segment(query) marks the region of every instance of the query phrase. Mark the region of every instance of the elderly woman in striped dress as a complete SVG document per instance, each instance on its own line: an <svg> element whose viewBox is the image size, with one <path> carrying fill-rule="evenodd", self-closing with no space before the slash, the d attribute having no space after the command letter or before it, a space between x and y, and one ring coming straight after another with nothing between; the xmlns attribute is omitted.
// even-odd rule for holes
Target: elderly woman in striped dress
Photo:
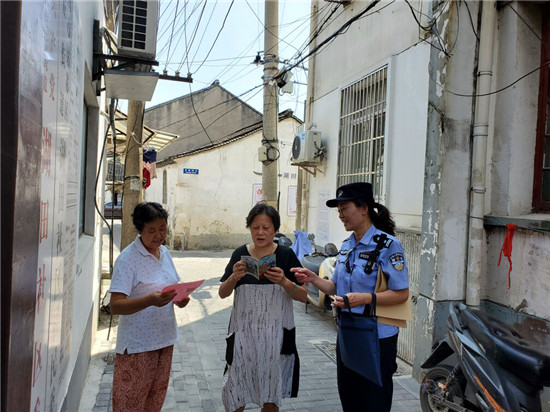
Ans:
<svg viewBox="0 0 550 412"><path fill-rule="evenodd" d="M251 231L252 243L241 246L234 251L222 277L219 292L220 298L227 298L234 292L234 300L228 332L226 354L226 367L222 392L222 400L226 411L243 411L247 404L253 403L261 407L264 412L279 410L282 398L298 396L299 361L295 340L295 328L293 310L293 300L305 302L307 298L307 292L304 286L298 283L289 269L301 265L293 251L289 248L275 243L274 238L280 226L280 218L277 210L268 205L260 203L253 207L246 219L246 226ZM242 259L248 255L258 259L275 254L275 267L271 267L260 280L246 272L246 264Z"/></svg>

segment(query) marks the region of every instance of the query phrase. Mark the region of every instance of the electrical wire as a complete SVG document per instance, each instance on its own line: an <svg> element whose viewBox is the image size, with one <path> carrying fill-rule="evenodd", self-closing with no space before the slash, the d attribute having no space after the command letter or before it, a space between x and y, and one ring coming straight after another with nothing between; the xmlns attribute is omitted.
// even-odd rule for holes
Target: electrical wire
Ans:
<svg viewBox="0 0 550 412"><path fill-rule="evenodd" d="M224 27L235 0L231 0L231 3L226 14L222 23L222 25L217 34L212 45L207 54L203 62L195 69L194 73L197 73L207 59L214 47Z"/></svg>
<svg viewBox="0 0 550 412"><path fill-rule="evenodd" d="M298 19L293 22L281 25L281 26L285 26L297 23L300 28L306 29L310 28L311 22L313 18L313 14L310 12L308 15ZM317 29L313 27L307 37L302 43L296 50L298 50L294 54L291 60L296 58L301 55L306 48L312 32L313 32ZM327 2L327 5L323 6L316 11L317 16L319 16L326 11L329 7ZM309 25L300 24L303 18L309 20ZM295 29L291 32L293 32L297 29ZM339 6L334 6L337 8ZM317 23L318 28L319 23ZM303 31L302 29L300 33Z"/></svg>
<svg viewBox="0 0 550 412"><path fill-rule="evenodd" d="M197 22L194 29L192 33L191 41L188 44L187 37L187 25L184 26L183 32L185 35L185 45L186 45L185 49L184 58L181 62L176 71L180 71L183 66L188 58L190 48L191 49L197 34L199 28L201 23L205 8L208 3L208 0L205 0ZM189 17L184 20L188 22L190 17L194 14L200 4L200 2L192 11Z"/></svg>
<svg viewBox="0 0 550 412"><path fill-rule="evenodd" d="M419 27L423 30L427 32L431 32L432 29L437 21L436 19L432 19L431 23L427 26L423 26L421 22L419 20L416 15L416 13L422 14L427 17L429 17L415 9L410 3L409 0L404 0L405 2L408 6L414 19Z"/></svg>
<svg viewBox="0 0 550 412"><path fill-rule="evenodd" d="M111 219L111 224L108 222L98 204L97 197L97 192L99 180L101 173L107 140L109 129L114 136L113 141L116 146L116 129L114 126L114 117L113 113L115 109L115 100L111 98L111 102L109 110L109 121L105 132L102 149L94 186L94 203L96 211L107 226L109 238L109 272L112 276L113 266L113 216ZM110 312L110 308L104 308L111 316L111 318L107 340L109 339L110 329L112 322L112 315ZM116 169L116 164L114 161L116 158L116 152L113 161L113 175ZM105 298L105 296L102 301L102 307L104 307L103 303Z"/></svg>
<svg viewBox="0 0 550 412"><path fill-rule="evenodd" d="M197 113L201 114L209 111L214 109L219 106L228 104L234 100L238 100L245 95L263 86L263 84L259 84L237 96L231 98L218 103ZM159 123L163 129L164 129L178 123L188 120L190 120L196 116L194 114L187 117L165 125L161 124L163 119L159 121ZM184 128L186 124L180 126L180 128ZM251 97L248 100L256 95L256 94ZM169 115L165 118L170 117ZM197 93L199 92L194 92Z"/></svg>
<svg viewBox="0 0 550 412"><path fill-rule="evenodd" d="M463 1L463 2L465 5L469 16L469 20L471 25L472 30L477 40L479 41L479 36L477 32L474 24L472 15L468 4L467 1Z"/></svg>
<svg viewBox="0 0 550 412"><path fill-rule="evenodd" d="M256 18L262 25L264 30L276 38L278 42L281 42L286 44L291 47L296 49L297 51L296 47L289 43L285 40L281 38L266 27L264 23L260 18L253 8L251 6L248 0L244 0ZM264 51L265 54L269 54L271 52L269 51Z"/></svg>
<svg viewBox="0 0 550 412"><path fill-rule="evenodd" d="M316 27L314 33L310 37L308 42L303 47L304 50L309 47L314 40L319 36L325 26L332 17L337 10L338 10L339 6L335 6L330 12L328 16ZM317 13L319 14L319 10Z"/></svg>
<svg viewBox="0 0 550 412"><path fill-rule="evenodd" d="M436 48L444 53L447 57L451 57L449 52L444 45L440 34L437 28L437 22L438 18L432 18L431 23L427 26L423 26L416 16L416 13L423 14L425 17L426 15L422 13L417 10L410 4L409 0L404 0L408 6L414 19L419 27L425 31L435 35L436 38L441 48ZM439 17L440 17L444 10L446 5L448 5L447 0L444 4L440 6L441 13Z"/></svg>
<svg viewBox="0 0 550 412"><path fill-rule="evenodd" d="M314 54L324 46L335 39L336 37L344 32L356 21L378 4L381 0L373 0L368 6L356 15L344 23L341 27L315 47L306 55L304 56L286 70L290 70L298 66L305 60L309 57Z"/></svg>
<svg viewBox="0 0 550 412"><path fill-rule="evenodd" d="M187 6L189 2L188 0L184 3L183 12L183 23L179 25L175 33L176 35L180 34L175 44L179 44L184 36L186 48L183 54L182 59L186 56L187 46L187 27L192 16L198 8L198 5L192 10L189 16L187 16ZM177 68L176 71L179 71L183 63L181 63L180 67ZM167 60L171 60L171 56L167 56Z"/></svg>
<svg viewBox="0 0 550 412"><path fill-rule="evenodd" d="M203 127L203 130L208 128L210 127L220 119L232 111L242 106L236 105L224 112L216 118L210 122L207 126ZM191 138L201 133L200 130L199 132L186 136L186 138ZM249 100L258 94L262 89L260 89L253 95L248 98L248 100ZM180 121L177 121L172 123L172 125L177 123ZM263 86L263 83L262 85L261 85L255 88L257 88ZM249 127L254 125L250 125L246 127ZM166 125L162 127L166 128Z"/></svg>
<svg viewBox="0 0 550 412"><path fill-rule="evenodd" d="M544 67L550 65L550 62L547 62L536 68L527 73L506 86L497 90L491 92L480 94L464 94L458 93L445 89L443 85L434 80L430 78L430 80L440 87L446 92L453 95L460 97L466 97L471 98L488 96L499 93L513 86L523 79L536 72L540 70Z"/></svg>
<svg viewBox="0 0 550 412"><path fill-rule="evenodd" d="M542 41L542 39L539 34L535 32L535 31L525 20L512 5L511 3L507 3L506 6L510 8L525 25L535 36L540 41Z"/></svg>
<svg viewBox="0 0 550 412"><path fill-rule="evenodd" d="M252 45L256 40L258 38L263 34L260 32L257 37L250 42L240 53L237 57L239 62L245 58L244 54L247 53ZM220 71L214 78L215 79L220 79L234 67L237 62L236 60L235 62L229 65ZM248 58L248 56L245 57ZM225 80L224 83L225 85Z"/></svg>
<svg viewBox="0 0 550 412"><path fill-rule="evenodd" d="M173 38L173 34L176 20L177 12L179 4L179 0L177 0L176 6L173 23L172 26L172 33L170 37L169 43L167 56L167 60L170 60L170 51L172 43ZM166 65L165 68L166 70Z"/></svg>
<svg viewBox="0 0 550 412"><path fill-rule="evenodd" d="M201 38L198 45L197 44L196 50L192 58L194 62L194 60L197 55L197 54L201 48L202 43L204 39L205 35L208 31L207 28L209 27L210 23L215 11L218 4L217 0L213 7L208 20L206 24L206 27L202 34Z"/></svg>

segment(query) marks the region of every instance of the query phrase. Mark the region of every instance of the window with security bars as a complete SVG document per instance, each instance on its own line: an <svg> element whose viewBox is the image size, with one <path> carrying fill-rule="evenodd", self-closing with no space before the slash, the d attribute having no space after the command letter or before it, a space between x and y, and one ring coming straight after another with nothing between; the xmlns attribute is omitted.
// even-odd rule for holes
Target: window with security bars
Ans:
<svg viewBox="0 0 550 412"><path fill-rule="evenodd" d="M341 108L337 186L360 181L370 182L373 186L373 193L376 201L381 201L382 192L386 110L387 82L387 65L342 90L341 99Z"/></svg>

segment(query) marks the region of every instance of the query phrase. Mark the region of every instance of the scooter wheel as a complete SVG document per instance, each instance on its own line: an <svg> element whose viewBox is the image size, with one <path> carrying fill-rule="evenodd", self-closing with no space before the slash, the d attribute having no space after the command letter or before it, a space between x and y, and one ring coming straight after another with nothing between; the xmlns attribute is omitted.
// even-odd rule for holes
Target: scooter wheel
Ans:
<svg viewBox="0 0 550 412"><path fill-rule="evenodd" d="M440 365L428 370L423 379L420 389L420 403L423 412L445 412L452 411L452 409L437 402L432 395L436 394L444 398L449 401L462 406L464 401L464 394L462 388L457 382L453 382L444 392L443 388L447 382L447 378L453 369L450 365Z"/></svg>

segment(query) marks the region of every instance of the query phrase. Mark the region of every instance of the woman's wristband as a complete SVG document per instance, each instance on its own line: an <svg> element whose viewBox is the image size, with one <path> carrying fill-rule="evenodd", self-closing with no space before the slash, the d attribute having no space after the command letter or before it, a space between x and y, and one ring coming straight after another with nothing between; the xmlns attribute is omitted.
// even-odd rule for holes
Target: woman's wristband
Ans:
<svg viewBox="0 0 550 412"><path fill-rule="evenodd" d="M297 289L297 284L295 283L293 283L294 286L291 292L289 292L289 296L291 297L296 293Z"/></svg>

